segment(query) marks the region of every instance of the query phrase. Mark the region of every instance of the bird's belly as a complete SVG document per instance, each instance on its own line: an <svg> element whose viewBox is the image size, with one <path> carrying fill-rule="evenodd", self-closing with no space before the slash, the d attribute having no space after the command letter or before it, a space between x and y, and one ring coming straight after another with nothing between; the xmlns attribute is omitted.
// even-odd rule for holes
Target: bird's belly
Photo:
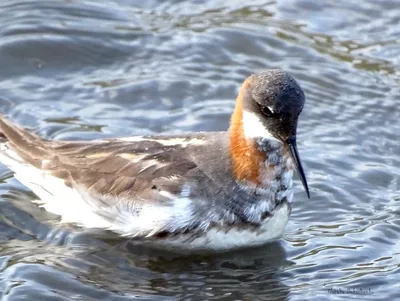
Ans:
<svg viewBox="0 0 400 301"><path fill-rule="evenodd" d="M148 247L167 249L170 251L182 253L203 252L211 251L216 252L222 252L242 248L259 246L279 239L282 235L287 224L290 213L290 205L285 202L276 209L273 216L265 220L262 225L256 228L250 227L231 227L228 231L212 228L195 238L188 238L188 235L184 234L170 238L160 239L156 241L147 241Z"/></svg>

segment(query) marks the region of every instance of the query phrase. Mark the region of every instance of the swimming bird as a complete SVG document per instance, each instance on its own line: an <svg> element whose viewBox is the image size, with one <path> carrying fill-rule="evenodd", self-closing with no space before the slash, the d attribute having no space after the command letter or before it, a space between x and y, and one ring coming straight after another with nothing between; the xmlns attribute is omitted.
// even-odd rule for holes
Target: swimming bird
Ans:
<svg viewBox="0 0 400 301"><path fill-rule="evenodd" d="M4 117L0 117L0 161L14 171L16 178L38 196L38 203L48 211L60 215L60 223L71 223L87 229L102 229L111 231L135 241L166 249L191 252L202 251L218 252L247 247L259 246L281 237L288 221L293 200L293 169L297 170L308 197L309 193L306 179L296 146L296 132L298 119L305 102L304 92L292 76L280 69L273 69L249 76L241 86L228 130L223 132L201 132L169 136L142 136L86 141L53 141L42 139L37 135L13 123Z"/></svg>

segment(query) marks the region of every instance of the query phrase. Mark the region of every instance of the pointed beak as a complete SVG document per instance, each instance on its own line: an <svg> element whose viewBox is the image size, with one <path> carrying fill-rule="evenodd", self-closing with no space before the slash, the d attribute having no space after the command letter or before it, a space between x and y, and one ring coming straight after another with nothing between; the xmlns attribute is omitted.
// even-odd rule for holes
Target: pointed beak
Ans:
<svg viewBox="0 0 400 301"><path fill-rule="evenodd" d="M287 141L289 148L290 155L294 163L301 180L304 188L309 199L310 199L310 196L306 178L300 159L297 148L296 140L296 136L292 136L287 139Z"/></svg>

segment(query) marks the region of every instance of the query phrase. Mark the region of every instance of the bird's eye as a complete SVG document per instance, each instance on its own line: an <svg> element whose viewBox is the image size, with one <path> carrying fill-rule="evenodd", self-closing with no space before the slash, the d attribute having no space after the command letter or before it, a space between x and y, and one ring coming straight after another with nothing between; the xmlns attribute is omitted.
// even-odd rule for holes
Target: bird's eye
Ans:
<svg viewBox="0 0 400 301"><path fill-rule="evenodd" d="M262 106L261 109L264 115L268 117L271 117L275 114L266 106Z"/></svg>

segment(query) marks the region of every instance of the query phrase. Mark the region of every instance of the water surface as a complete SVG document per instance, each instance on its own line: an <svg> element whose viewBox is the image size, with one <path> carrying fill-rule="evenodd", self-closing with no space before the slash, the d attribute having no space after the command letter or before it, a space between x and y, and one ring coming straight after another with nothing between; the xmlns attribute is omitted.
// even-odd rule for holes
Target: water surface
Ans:
<svg viewBox="0 0 400 301"><path fill-rule="evenodd" d="M400 300L400 207L400 112L399 108L400 14L397 1L317 1L305 0L255 1L219 0L104 0L98 1L68 0L48 1L1 1L0 9L0 112L49 139L79 140L122 136L227 129L239 85L249 74L268 68L283 68L297 78L306 93L307 102L299 123L299 147L311 189L312 199L307 201L300 182L296 181L296 202L283 240L258 249L215 256L178 258L131 246L128 241L99 239L72 228L56 227L57 217L43 211L30 202L35 196L20 184L5 166L0 165L0 291L3 300L361 300Z"/></svg>

